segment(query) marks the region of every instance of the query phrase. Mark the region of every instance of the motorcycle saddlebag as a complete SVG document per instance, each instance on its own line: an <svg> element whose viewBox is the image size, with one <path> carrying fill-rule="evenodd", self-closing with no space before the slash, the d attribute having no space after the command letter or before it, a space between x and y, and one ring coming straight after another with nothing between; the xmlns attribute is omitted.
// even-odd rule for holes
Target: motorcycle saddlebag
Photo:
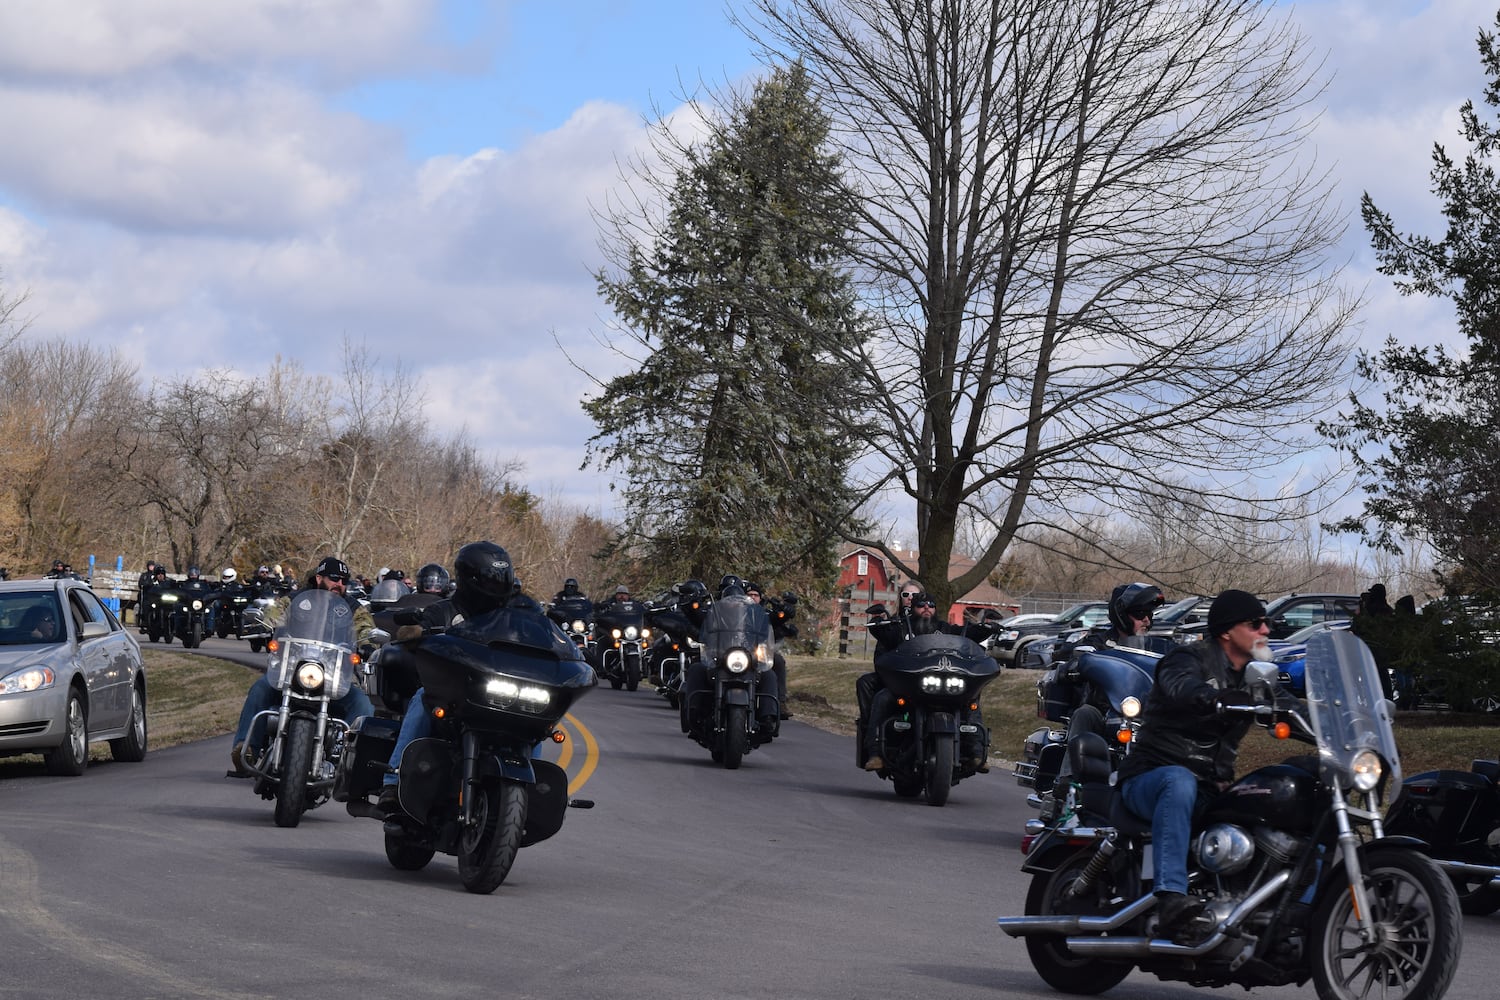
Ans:
<svg viewBox="0 0 1500 1000"><path fill-rule="evenodd" d="M387 765L399 732L399 721L371 716L359 718L346 736L345 747L336 770L333 797L337 801L361 799L380 790Z"/></svg>
<svg viewBox="0 0 1500 1000"><path fill-rule="evenodd" d="M532 765L536 781L527 788L529 798L526 822L520 846L525 847L551 837L561 828L568 804L568 776L562 768L551 762L533 758Z"/></svg>

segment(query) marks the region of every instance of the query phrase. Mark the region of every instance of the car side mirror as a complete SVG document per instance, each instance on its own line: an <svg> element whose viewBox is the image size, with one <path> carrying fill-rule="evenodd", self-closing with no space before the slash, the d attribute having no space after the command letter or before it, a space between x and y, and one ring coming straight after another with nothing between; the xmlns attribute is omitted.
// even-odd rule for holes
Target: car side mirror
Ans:
<svg viewBox="0 0 1500 1000"><path fill-rule="evenodd" d="M86 640L93 639L109 634L109 626L102 622L91 621L83 623L80 629L80 640Z"/></svg>

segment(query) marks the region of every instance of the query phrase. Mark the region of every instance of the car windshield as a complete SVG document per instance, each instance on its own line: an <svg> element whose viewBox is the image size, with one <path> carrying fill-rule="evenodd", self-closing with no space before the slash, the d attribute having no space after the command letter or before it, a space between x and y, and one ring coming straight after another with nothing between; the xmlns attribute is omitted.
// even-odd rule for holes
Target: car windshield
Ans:
<svg viewBox="0 0 1500 1000"><path fill-rule="evenodd" d="M1060 625L1066 625L1076 620L1084 618L1089 611L1097 606L1095 602L1089 602L1076 605L1057 615L1053 619L1053 624Z"/></svg>
<svg viewBox="0 0 1500 1000"><path fill-rule="evenodd" d="M1172 624L1189 615L1204 599L1199 596L1192 596L1180 600L1154 614L1153 618L1154 624Z"/></svg>
<svg viewBox="0 0 1500 1000"><path fill-rule="evenodd" d="M0 593L0 645L16 645L64 642L66 635L56 595L51 591Z"/></svg>

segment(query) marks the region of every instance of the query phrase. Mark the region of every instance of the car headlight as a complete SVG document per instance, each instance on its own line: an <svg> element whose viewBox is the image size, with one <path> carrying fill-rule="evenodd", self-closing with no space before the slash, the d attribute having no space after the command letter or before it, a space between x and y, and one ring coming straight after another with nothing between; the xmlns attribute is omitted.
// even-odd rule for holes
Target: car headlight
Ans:
<svg viewBox="0 0 1500 1000"><path fill-rule="evenodd" d="M1378 785L1383 774L1383 766L1379 755L1367 748L1356 753L1350 765L1354 786L1361 791L1369 792Z"/></svg>
<svg viewBox="0 0 1500 1000"><path fill-rule="evenodd" d="M323 665L312 661L306 661L298 665L296 676L298 685L307 690L315 690L323 685L325 677Z"/></svg>
<svg viewBox="0 0 1500 1000"><path fill-rule="evenodd" d="M581 620L574 620L571 627L574 632L581 633L585 631L585 623Z"/></svg>
<svg viewBox="0 0 1500 1000"><path fill-rule="evenodd" d="M636 626L627 626L624 631L624 637L629 640L633 640L637 638L638 632Z"/></svg>
<svg viewBox="0 0 1500 1000"><path fill-rule="evenodd" d="M56 679L54 671L46 667L31 667L11 674L0 680L0 694L12 694L36 691L52 686Z"/></svg>
<svg viewBox="0 0 1500 1000"><path fill-rule="evenodd" d="M1140 714L1142 707L1140 699L1134 696L1128 696L1121 701L1121 713L1127 718L1135 718Z"/></svg>
<svg viewBox="0 0 1500 1000"><path fill-rule="evenodd" d="M727 669L733 673L740 673L745 671L750 667L751 659L747 651L740 649L733 649L726 655L725 662Z"/></svg>
<svg viewBox="0 0 1500 1000"><path fill-rule="evenodd" d="M950 676L945 679L944 684L947 694L961 694L965 689L966 683L964 677L954 676Z"/></svg>
<svg viewBox="0 0 1500 1000"><path fill-rule="evenodd" d="M1016 630L1008 630L1001 633L1000 634L999 638L1006 641L1013 641L1019 638L1020 633Z"/></svg>
<svg viewBox="0 0 1500 1000"><path fill-rule="evenodd" d="M921 676L921 690L925 693L941 693L943 686L943 679L939 676L930 674Z"/></svg>

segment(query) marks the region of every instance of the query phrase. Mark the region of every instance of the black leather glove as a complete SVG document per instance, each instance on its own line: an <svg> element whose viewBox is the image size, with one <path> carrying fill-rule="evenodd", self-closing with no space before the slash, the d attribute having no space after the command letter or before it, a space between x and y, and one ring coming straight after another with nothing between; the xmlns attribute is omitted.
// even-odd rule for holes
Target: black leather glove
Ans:
<svg viewBox="0 0 1500 1000"><path fill-rule="evenodd" d="M1236 689L1229 689L1218 692L1217 705L1219 711L1232 707L1248 707L1256 704L1255 700L1248 691Z"/></svg>

